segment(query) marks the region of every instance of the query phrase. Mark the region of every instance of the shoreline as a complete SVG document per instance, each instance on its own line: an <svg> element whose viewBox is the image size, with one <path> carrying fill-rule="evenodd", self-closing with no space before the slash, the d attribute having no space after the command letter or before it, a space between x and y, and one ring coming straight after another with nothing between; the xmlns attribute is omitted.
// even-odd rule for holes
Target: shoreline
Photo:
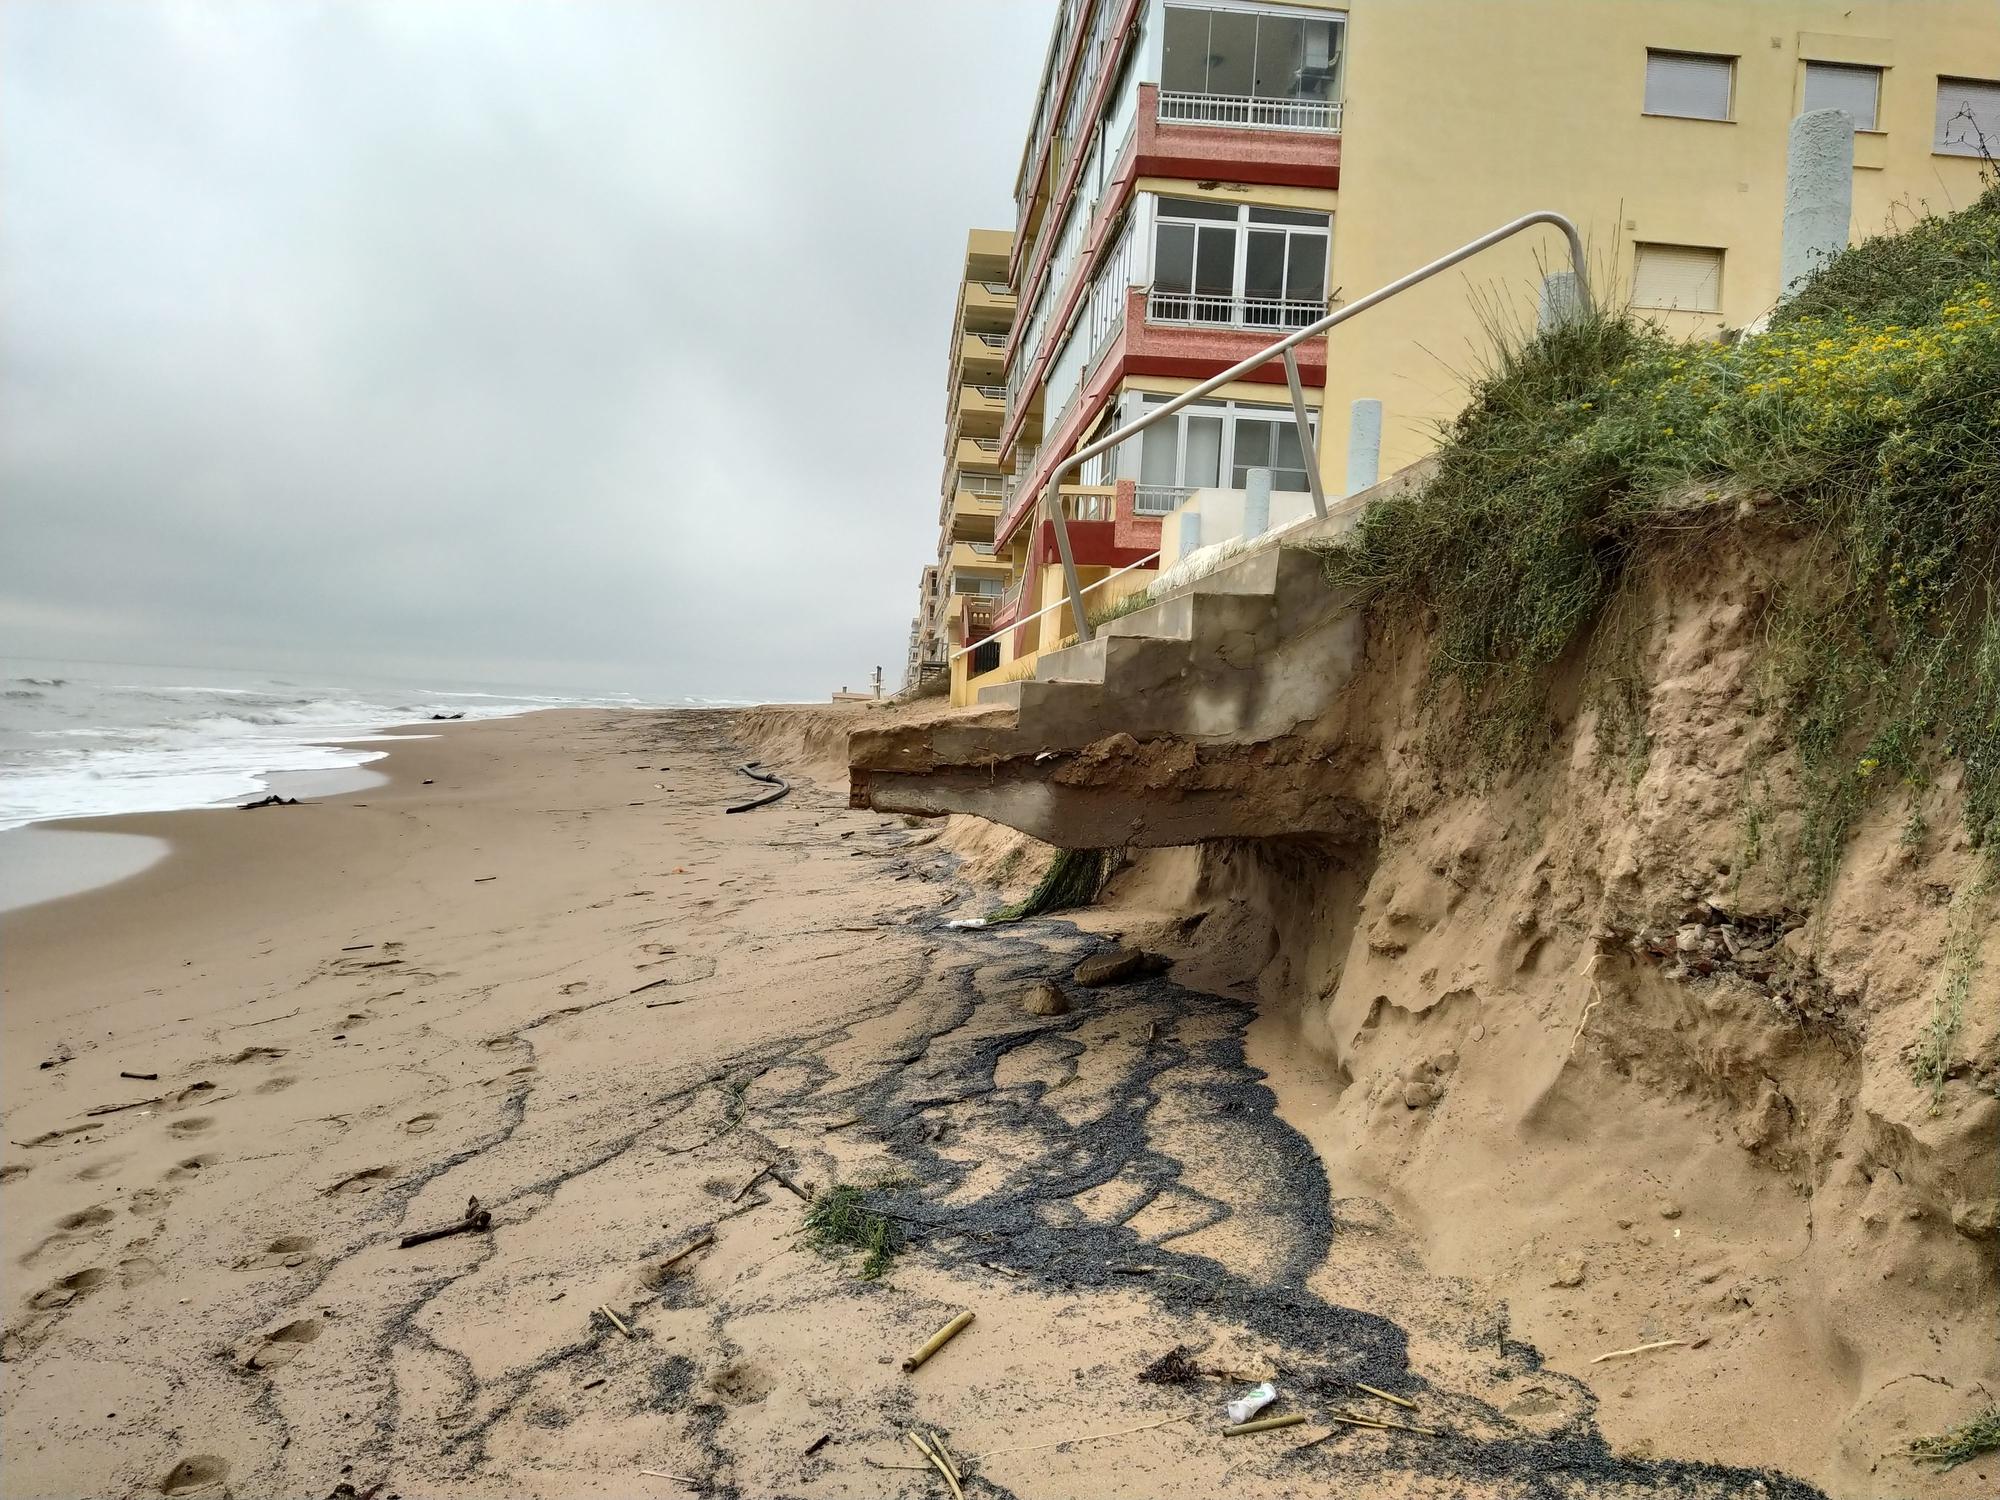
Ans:
<svg viewBox="0 0 2000 1500"><path fill-rule="evenodd" d="M155 819L243 809L243 802L234 796L225 801L178 808L43 819L0 831L0 916L102 890L143 874L172 859L175 847L171 834L145 824ZM407 745L438 737L439 725L425 721L366 730L366 737L338 736L304 742L347 749L370 749L351 766L308 771L258 770L256 790L240 795L249 800L268 795L295 796L303 802L331 799L391 785L387 762ZM615 709L547 709L506 716L514 719L541 712L623 712ZM478 724L506 722L497 718L465 722Z"/></svg>

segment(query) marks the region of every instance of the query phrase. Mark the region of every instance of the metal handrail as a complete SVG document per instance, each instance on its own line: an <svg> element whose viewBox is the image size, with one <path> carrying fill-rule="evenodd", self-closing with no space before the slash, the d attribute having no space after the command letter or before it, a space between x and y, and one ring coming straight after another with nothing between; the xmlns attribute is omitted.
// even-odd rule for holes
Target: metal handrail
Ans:
<svg viewBox="0 0 2000 1500"><path fill-rule="evenodd" d="M1085 615L1065 518L1057 499L1062 476L1091 459L1108 453L1157 422L1227 384L1282 356L1285 364L1295 418L1302 443L1311 430L1293 348L1527 228L1545 224L1561 229L1567 241L1575 279L1576 305L1584 309L1591 305L1584 249L1578 229L1566 215L1546 210L1523 215L1289 334L1251 356L1144 413L1141 417L1074 452L1052 469L1037 505L1051 519L1080 643L1092 639L1091 627ZM1307 470L1316 517L1323 519L1327 515L1316 449Z"/></svg>
<svg viewBox="0 0 2000 1500"><path fill-rule="evenodd" d="M951 652L946 659L948 663L999 637L1007 632L1024 626L1043 616L1067 606L1075 608L1073 600L1065 599L1045 607L1026 617L1012 621L1000 630ZM1155 551L1113 572L1087 586L1082 592L1091 592L1136 569L1142 568L1160 559L1160 550ZM1000 596L1002 607L1018 598L1020 588L1016 585Z"/></svg>

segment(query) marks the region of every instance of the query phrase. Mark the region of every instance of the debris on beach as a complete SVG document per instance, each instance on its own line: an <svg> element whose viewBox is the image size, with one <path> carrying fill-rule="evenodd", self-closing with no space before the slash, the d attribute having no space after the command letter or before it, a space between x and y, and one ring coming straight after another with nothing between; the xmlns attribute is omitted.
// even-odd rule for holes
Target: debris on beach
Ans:
<svg viewBox="0 0 2000 1500"><path fill-rule="evenodd" d="M453 1235L489 1230L492 1222L492 1213L481 1206L478 1197L470 1198L463 1218L458 1222L442 1228L412 1233L401 1238L399 1248L408 1248Z"/></svg>
<svg viewBox="0 0 2000 1500"><path fill-rule="evenodd" d="M240 805L239 810L254 810L260 808L272 806L293 806L302 805L298 798L288 798L280 796L274 793L260 800Z"/></svg>
<svg viewBox="0 0 2000 1500"><path fill-rule="evenodd" d="M725 807L725 813L743 813L776 802L788 794L791 789L790 783L780 776L760 768L762 763L756 760L738 764L737 771L751 779L772 786L774 790L763 793L744 802Z"/></svg>
<svg viewBox="0 0 2000 1500"><path fill-rule="evenodd" d="M1024 994L1021 1002L1023 1010L1032 1016L1045 1017L1061 1016L1069 1013L1071 1006L1068 996L1061 986L1049 980L1040 980L1031 985Z"/></svg>
<svg viewBox="0 0 2000 1500"><path fill-rule="evenodd" d="M1274 1402L1278 1394L1272 1382L1266 1381L1258 1384L1226 1404L1226 1410L1230 1423L1239 1426L1248 1422L1265 1407Z"/></svg>
<svg viewBox="0 0 2000 1500"><path fill-rule="evenodd" d="M958 1314L903 1360L902 1368L905 1373L913 1372L925 1363L974 1321L974 1312L967 1310Z"/></svg>
<svg viewBox="0 0 2000 1500"><path fill-rule="evenodd" d="M1123 982L1164 972L1171 966L1171 959L1130 946L1120 946L1108 952L1094 955L1081 961L1072 976L1077 985L1096 986Z"/></svg>

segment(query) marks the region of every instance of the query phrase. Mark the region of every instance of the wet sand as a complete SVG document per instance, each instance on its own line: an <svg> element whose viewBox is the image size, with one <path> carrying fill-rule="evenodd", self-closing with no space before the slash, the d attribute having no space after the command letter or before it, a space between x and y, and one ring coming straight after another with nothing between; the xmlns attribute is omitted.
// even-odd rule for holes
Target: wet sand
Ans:
<svg viewBox="0 0 2000 1500"><path fill-rule="evenodd" d="M467 725L395 748L383 785L291 807L109 819L100 827L169 839L172 853L130 881L6 916L5 1087L5 1494L329 1494L338 1483L430 1496L945 1494L904 1433L936 1430L972 1475L967 1493L1031 1496L1745 1494L1754 1474L1613 1455L1596 1433L1589 1390L1548 1370L1477 1287L1427 1276L1401 1228L1369 1200L1342 1196L1243 1054L1252 1007L1159 979L1072 994L1067 1015L1028 1015L1018 997L1106 941L1061 921L965 933L943 923L987 908L932 830L845 809L844 789L803 780L784 802L737 817L721 810L749 794L731 715L587 712ZM877 1281L804 1240L802 1198L837 1182L865 1188L904 1247ZM1224 1398L1267 1375L1306 1424L1246 1438L1221 1436ZM906 1375L901 1356L962 1308L978 1320L932 1361ZM401 1235L458 1222L475 1196L492 1227L401 1249ZM1207 1373L1164 1386L1136 1375L1178 1345ZM1340 1410L1432 1428L1424 1434L1329 1423ZM1766 1495L1811 1493L1766 1475Z"/></svg>

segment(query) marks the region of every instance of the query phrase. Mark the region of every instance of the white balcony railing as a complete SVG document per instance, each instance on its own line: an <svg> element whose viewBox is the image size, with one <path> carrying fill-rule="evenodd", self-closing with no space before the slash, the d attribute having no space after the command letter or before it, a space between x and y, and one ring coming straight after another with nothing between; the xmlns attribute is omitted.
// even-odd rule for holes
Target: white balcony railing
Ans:
<svg viewBox="0 0 2000 1500"><path fill-rule="evenodd" d="M984 281L980 283L986 292L992 295L1004 297L1013 297L1013 289L1007 284L1003 282Z"/></svg>
<svg viewBox="0 0 2000 1500"><path fill-rule="evenodd" d="M1204 125L1335 134L1341 131L1343 110L1342 102L1310 99L1270 98L1162 91L1158 97L1158 119L1163 123Z"/></svg>
<svg viewBox="0 0 2000 1500"><path fill-rule="evenodd" d="M998 499L1003 495L1005 482L1002 476L965 474L958 477L957 487L971 494L983 497Z"/></svg>
<svg viewBox="0 0 2000 1500"><path fill-rule="evenodd" d="M1147 515L1165 515L1171 513L1193 495L1195 488L1183 486L1141 484L1136 487L1134 509L1136 514Z"/></svg>
<svg viewBox="0 0 2000 1500"><path fill-rule="evenodd" d="M998 453L1000 449L1000 443L998 438L986 437L975 437L970 440L982 451L988 453Z"/></svg>
<svg viewBox="0 0 2000 1500"><path fill-rule="evenodd" d="M1006 345L1008 336L1005 334L981 332L974 335L980 342L991 348L1002 351Z"/></svg>
<svg viewBox="0 0 2000 1500"><path fill-rule="evenodd" d="M1006 398L1006 389L1003 385L991 384L977 384L972 387L977 393L986 398L993 401L1004 403Z"/></svg>
<svg viewBox="0 0 2000 1500"><path fill-rule="evenodd" d="M1325 300L1280 299L1160 289L1156 287L1147 291L1147 321L1152 324L1184 326L1209 326L1280 332L1305 326L1326 315Z"/></svg>
<svg viewBox="0 0 2000 1500"><path fill-rule="evenodd" d="M996 548L995 544L972 541L965 543L975 554L985 557L994 557Z"/></svg>

